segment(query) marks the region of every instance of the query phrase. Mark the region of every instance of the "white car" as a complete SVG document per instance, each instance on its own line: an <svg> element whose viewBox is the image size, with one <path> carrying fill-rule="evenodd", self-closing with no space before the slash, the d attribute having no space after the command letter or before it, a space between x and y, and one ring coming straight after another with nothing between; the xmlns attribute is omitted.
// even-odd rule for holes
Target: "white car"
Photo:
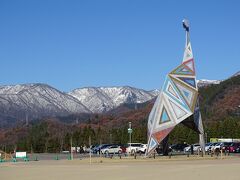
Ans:
<svg viewBox="0 0 240 180"><path fill-rule="evenodd" d="M128 143L127 145L126 152L128 154L133 154L137 152L138 148L140 148L142 144L143 143L130 143L132 144Z"/></svg>
<svg viewBox="0 0 240 180"><path fill-rule="evenodd" d="M109 146L105 148L101 149L101 153L104 154L121 154L122 152L122 148L121 150L120 146L116 145L113 145Z"/></svg>
<svg viewBox="0 0 240 180"><path fill-rule="evenodd" d="M212 144L209 150L212 152L213 152L218 148L220 148L220 143L212 143Z"/></svg>
<svg viewBox="0 0 240 180"><path fill-rule="evenodd" d="M222 148L223 144L224 143L218 143L214 146L213 147L212 151L213 149L213 151L220 150Z"/></svg>
<svg viewBox="0 0 240 180"><path fill-rule="evenodd" d="M137 149L137 153L145 153L147 148L147 144L140 144L142 145L138 148Z"/></svg>
<svg viewBox="0 0 240 180"><path fill-rule="evenodd" d="M206 143L205 146L205 152L207 152L211 151L211 149L213 145L213 143Z"/></svg>
<svg viewBox="0 0 240 180"><path fill-rule="evenodd" d="M201 148L199 144L193 144L193 152L196 152L201 151ZM191 152L191 145L186 147L184 149L185 154L186 153Z"/></svg>

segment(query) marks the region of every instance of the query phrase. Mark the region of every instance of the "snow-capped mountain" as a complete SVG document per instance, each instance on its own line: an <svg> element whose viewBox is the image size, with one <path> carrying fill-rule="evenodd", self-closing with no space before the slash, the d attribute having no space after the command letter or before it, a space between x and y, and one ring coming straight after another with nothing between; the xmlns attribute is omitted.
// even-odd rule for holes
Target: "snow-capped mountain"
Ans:
<svg viewBox="0 0 240 180"><path fill-rule="evenodd" d="M157 90L151 91L146 91L144 90L126 86L124 87L117 87L83 88L77 89L69 93L65 93L58 90L46 84L36 83L38 84L24 84L5 86L0 86L0 121L6 123L10 119L14 121L23 120L28 117L30 121L31 119L40 118L47 116L64 116L72 114L89 113L100 113L108 111L113 109L124 103L142 103L152 99L158 92Z"/></svg>
<svg viewBox="0 0 240 180"><path fill-rule="evenodd" d="M197 80L197 84L199 88L202 87L203 87L215 84L220 84L221 82L221 80L214 80L200 79L202 80Z"/></svg>
<svg viewBox="0 0 240 180"><path fill-rule="evenodd" d="M93 87L79 88L67 93L62 92L46 84L36 83L38 84L25 84L5 86L0 86L0 121L8 119L15 120L24 120L26 116L30 119L36 118L40 118L46 116L63 116L72 114L89 113L101 113L109 111L114 109L118 107L123 104L131 104L144 103L153 99L159 94L159 90L155 90L149 91L128 86L112 87ZM216 80L209 80L203 79L198 81L198 87L208 86L212 84L218 84L222 81ZM239 72L235 74L235 76L239 74Z"/></svg>
<svg viewBox="0 0 240 180"><path fill-rule="evenodd" d="M156 95L160 92L156 90L152 91L147 91L127 86L122 86L124 87L92 87L82 88L76 89L71 92L68 94L76 98L90 110L93 112L102 113L100 112L105 112L117 107L122 104L126 103L130 104L137 103L143 103L150 100L156 96Z"/></svg>
<svg viewBox="0 0 240 180"><path fill-rule="evenodd" d="M21 85L5 86L0 86L0 115L6 114L11 117L24 118L28 116L32 118L47 116L58 116L76 113L90 113L90 111L82 104L77 99L50 86L45 84L25 84Z"/></svg>
<svg viewBox="0 0 240 180"><path fill-rule="evenodd" d="M219 84L223 81L225 80L214 80L200 79L202 80L197 80L198 87L205 87L206 86ZM234 78L232 77L240 76L240 71L237 72L228 78L226 79Z"/></svg>

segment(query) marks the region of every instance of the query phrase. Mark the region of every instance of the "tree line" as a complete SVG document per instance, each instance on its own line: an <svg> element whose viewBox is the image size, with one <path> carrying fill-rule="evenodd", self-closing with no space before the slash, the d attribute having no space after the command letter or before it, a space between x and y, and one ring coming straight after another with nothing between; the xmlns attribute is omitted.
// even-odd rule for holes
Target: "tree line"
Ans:
<svg viewBox="0 0 240 180"><path fill-rule="evenodd" d="M70 150L71 142L73 147L89 146L89 137L91 137L91 142L93 145L102 144L125 144L129 142L128 125L120 127L111 128L97 127L94 126L93 128L91 124L81 127L74 125L70 125L54 123L49 123L48 121L45 121L32 125L25 129L25 131L23 134L19 133L15 129L15 133L6 134L6 141L1 143L0 149L4 150L5 148L7 152L19 151L23 151L39 153L47 152L50 153L58 153L64 150ZM209 141L211 137L214 138L240 138L240 124L239 117L230 117L217 122L205 123L205 131L207 135L206 140ZM198 142L198 135L197 133L181 124L178 124L170 134L169 139L169 144L181 143L185 143L192 144ZM143 125L133 127L132 142L147 143L147 124L141 124ZM15 140L8 139L14 135L18 136L13 139Z"/></svg>

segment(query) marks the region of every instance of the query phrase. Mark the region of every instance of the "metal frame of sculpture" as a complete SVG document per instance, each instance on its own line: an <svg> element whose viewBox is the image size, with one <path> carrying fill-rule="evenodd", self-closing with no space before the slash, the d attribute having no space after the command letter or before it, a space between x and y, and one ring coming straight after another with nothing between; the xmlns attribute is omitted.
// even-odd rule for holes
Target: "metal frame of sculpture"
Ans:
<svg viewBox="0 0 240 180"><path fill-rule="evenodd" d="M183 20L183 26L186 32L186 41L183 59L182 64L176 68L167 75L164 83L160 93L157 98L153 107L149 115L148 124L148 144L146 152L147 156L154 152L154 151L161 142L163 142L163 146L164 154L167 154L168 138L169 133L173 130L175 126L181 123L199 133L199 141L201 148L204 153L204 132L202 122L201 114L199 108L198 93L198 89L196 81L196 75L193 55L190 41L189 30L189 24L187 20Z"/></svg>

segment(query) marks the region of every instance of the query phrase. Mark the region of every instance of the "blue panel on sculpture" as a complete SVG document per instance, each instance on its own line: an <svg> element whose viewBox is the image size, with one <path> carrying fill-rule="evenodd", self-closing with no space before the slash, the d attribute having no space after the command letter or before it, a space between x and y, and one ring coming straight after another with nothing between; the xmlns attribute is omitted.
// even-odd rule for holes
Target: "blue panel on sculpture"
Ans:
<svg viewBox="0 0 240 180"><path fill-rule="evenodd" d="M161 122L165 122L170 120L167 113L165 109L164 108L161 118Z"/></svg>
<svg viewBox="0 0 240 180"><path fill-rule="evenodd" d="M179 79L180 79L191 86L195 88L196 88L196 83L194 78L188 78L184 77L183 79L183 77L179 77Z"/></svg>
<svg viewBox="0 0 240 180"><path fill-rule="evenodd" d="M170 118L164 106L163 105L160 119L159 125L160 124L170 121Z"/></svg>
<svg viewBox="0 0 240 180"><path fill-rule="evenodd" d="M151 138L150 143L150 147L149 148L150 150L156 146L157 146L157 143L155 139L153 138Z"/></svg>

